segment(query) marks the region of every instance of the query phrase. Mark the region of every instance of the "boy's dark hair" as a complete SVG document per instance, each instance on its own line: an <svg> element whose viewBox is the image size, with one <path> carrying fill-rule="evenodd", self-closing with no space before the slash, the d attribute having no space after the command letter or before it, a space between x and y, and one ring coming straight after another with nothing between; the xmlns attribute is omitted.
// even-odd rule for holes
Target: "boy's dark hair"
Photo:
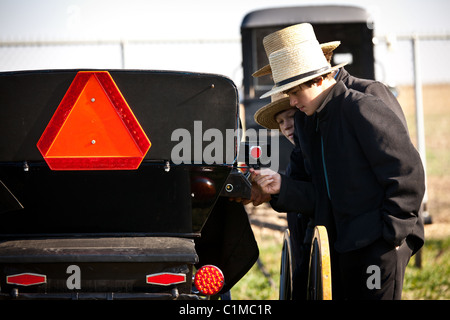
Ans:
<svg viewBox="0 0 450 320"><path fill-rule="evenodd" d="M329 73L322 75L315 78L304 83L302 84L305 85L308 87L312 87L311 86L316 83L329 77L331 78L333 73Z"/></svg>

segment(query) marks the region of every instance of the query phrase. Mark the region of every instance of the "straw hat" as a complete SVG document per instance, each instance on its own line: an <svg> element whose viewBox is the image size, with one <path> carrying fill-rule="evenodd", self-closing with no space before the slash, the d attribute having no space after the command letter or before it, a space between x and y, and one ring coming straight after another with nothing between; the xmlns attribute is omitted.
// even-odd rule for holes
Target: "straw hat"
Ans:
<svg viewBox="0 0 450 320"><path fill-rule="evenodd" d="M271 90L260 97L261 99L289 89L320 76L331 72L338 69L347 64L346 62L333 67L328 64L319 44L314 35L314 37L292 46L281 49L272 53L269 57L269 61L271 66L273 78L275 85Z"/></svg>
<svg viewBox="0 0 450 320"><path fill-rule="evenodd" d="M255 121L262 126L268 129L279 129L279 124L276 122L275 117L278 113L288 110L295 107L290 106L290 102L289 98L286 94L280 93L276 93L271 98L271 103L268 104L257 110L254 116Z"/></svg>
<svg viewBox="0 0 450 320"><path fill-rule="evenodd" d="M315 34L312 25L308 23L303 23L301 24L293 25L272 33L263 38L263 44L268 58L273 52L274 52L286 47L292 46L312 38L315 38ZM332 41L320 45L324 55L328 54L334 50L340 45L340 41ZM253 77L258 77L272 73L271 72L271 68L269 64L253 73Z"/></svg>

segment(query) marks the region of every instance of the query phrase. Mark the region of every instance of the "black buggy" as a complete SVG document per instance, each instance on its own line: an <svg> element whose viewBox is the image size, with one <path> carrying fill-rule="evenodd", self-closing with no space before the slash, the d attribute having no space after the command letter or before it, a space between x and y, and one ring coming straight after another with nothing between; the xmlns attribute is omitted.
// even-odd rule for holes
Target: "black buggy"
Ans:
<svg viewBox="0 0 450 320"><path fill-rule="evenodd" d="M198 299L205 296L226 293L251 268L258 256L258 250L245 210L241 204L229 201L228 197L249 197L250 184L236 167L239 137L231 134L239 128L238 100L236 87L230 79L217 75L166 71L100 70L43 70L0 73L0 299ZM228 133L234 140L226 139Z"/></svg>

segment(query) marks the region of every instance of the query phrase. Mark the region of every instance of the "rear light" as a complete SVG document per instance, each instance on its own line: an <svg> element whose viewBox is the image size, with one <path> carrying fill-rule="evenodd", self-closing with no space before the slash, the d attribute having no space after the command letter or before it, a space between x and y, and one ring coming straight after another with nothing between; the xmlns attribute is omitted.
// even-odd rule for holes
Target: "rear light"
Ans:
<svg viewBox="0 0 450 320"><path fill-rule="evenodd" d="M181 273L180 274L176 273L160 273L156 274L146 275L146 282L147 284L151 284L167 286L186 282L186 275Z"/></svg>
<svg viewBox="0 0 450 320"><path fill-rule="evenodd" d="M196 287L202 294L209 295L213 295L218 293L222 288L224 284L224 276L222 272L218 267L211 265L205 265L198 270L196 274L194 279L194 283Z"/></svg>
<svg viewBox="0 0 450 320"><path fill-rule="evenodd" d="M6 277L7 281L7 284L26 286L36 285L46 283L46 275L43 275L31 273L23 273L21 274L11 275Z"/></svg>
<svg viewBox="0 0 450 320"><path fill-rule="evenodd" d="M249 166L244 162L238 162L238 164L237 168L242 174L246 175L249 171Z"/></svg>
<svg viewBox="0 0 450 320"><path fill-rule="evenodd" d="M214 198L216 194L216 190L214 182L210 179L206 177L196 177L191 180L191 194L194 199L200 201L205 201L209 200L214 199Z"/></svg>

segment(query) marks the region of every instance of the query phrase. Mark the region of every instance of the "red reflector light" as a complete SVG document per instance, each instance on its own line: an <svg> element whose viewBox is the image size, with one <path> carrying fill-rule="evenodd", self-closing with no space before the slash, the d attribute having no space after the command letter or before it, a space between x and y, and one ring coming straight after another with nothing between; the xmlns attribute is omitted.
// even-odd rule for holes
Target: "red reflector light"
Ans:
<svg viewBox="0 0 450 320"><path fill-rule="evenodd" d="M184 274L170 273L160 273L156 274L146 275L146 283L149 284L163 285L165 286L182 283L186 282L186 275Z"/></svg>
<svg viewBox="0 0 450 320"><path fill-rule="evenodd" d="M239 162L237 167L239 171L240 171L244 174L247 174L249 170L249 169L248 165L244 162Z"/></svg>
<svg viewBox="0 0 450 320"><path fill-rule="evenodd" d="M11 275L6 277L7 279L7 284L11 284L25 286L36 285L46 283L46 277L47 276L38 274L30 273L21 273L23 274Z"/></svg>
<svg viewBox="0 0 450 320"><path fill-rule="evenodd" d="M253 158L258 159L260 158L262 154L262 150L260 146L254 146L250 148L250 154Z"/></svg>
<svg viewBox="0 0 450 320"><path fill-rule="evenodd" d="M197 289L202 293L206 295L213 295L218 293L222 288L224 284L224 276L221 270L215 266L211 265L205 265L198 270L196 274L194 279L194 283Z"/></svg>

